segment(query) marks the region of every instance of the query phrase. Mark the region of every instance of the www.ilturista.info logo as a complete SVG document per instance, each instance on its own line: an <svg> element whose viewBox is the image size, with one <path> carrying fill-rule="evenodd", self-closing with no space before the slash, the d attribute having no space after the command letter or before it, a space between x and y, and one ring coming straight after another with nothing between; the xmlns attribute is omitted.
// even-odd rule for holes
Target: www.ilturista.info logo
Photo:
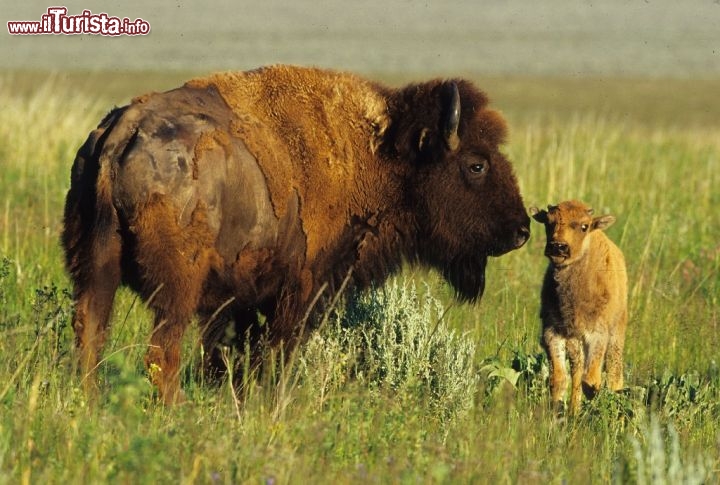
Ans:
<svg viewBox="0 0 720 485"><path fill-rule="evenodd" d="M105 13L94 14L89 10L85 10L79 15L67 15L67 7L49 7L46 14L41 15L41 21L7 21L8 32L13 35L41 35L46 34L57 35L61 34L68 35L87 34L108 36L135 35L147 35L150 31L150 24L141 18L133 20L111 16Z"/></svg>

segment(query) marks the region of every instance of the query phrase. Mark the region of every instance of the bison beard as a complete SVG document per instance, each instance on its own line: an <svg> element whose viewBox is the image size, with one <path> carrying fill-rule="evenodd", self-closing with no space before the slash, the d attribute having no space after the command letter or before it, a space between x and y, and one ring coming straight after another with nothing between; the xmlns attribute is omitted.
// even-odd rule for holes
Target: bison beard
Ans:
<svg viewBox="0 0 720 485"><path fill-rule="evenodd" d="M443 269L443 276L452 286L455 291L457 298L462 301L474 303L482 297L485 286L485 270L487 262L487 258L482 256L477 257L463 258L456 258Z"/></svg>
<svg viewBox="0 0 720 485"><path fill-rule="evenodd" d="M239 338L249 337L252 363L261 360L260 340L290 349L325 301L330 301L345 283L361 288L380 284L406 261L435 268L443 274L461 300L475 302L483 295L487 258L521 247L529 236L529 222L511 165L499 150L507 132L502 116L487 107L487 97L467 80L434 80L394 90L347 73L278 65L247 72L218 74L190 81L182 88L135 98L131 104L112 111L90 135L76 156L65 208L63 242L67 267L73 282L75 313L73 320L86 386L90 392L105 337L115 292L122 283L139 293L156 317L146 364L162 398L170 404L182 398L180 387L180 343L193 314L199 316L209 365L219 361L215 347L231 321ZM267 317L261 330L257 314Z"/></svg>

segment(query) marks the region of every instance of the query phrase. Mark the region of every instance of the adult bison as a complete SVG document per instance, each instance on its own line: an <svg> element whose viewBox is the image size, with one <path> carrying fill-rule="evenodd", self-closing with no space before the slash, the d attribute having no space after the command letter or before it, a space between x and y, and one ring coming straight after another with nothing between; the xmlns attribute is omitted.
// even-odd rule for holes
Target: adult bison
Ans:
<svg viewBox="0 0 720 485"><path fill-rule="evenodd" d="M487 108L487 97L466 80L434 81L391 89L350 74L309 68L277 66L246 72L218 74L193 80L169 92L145 95L109 113L81 147L74 162L65 211L63 243L76 301L74 323L83 373L92 374L104 341L114 294L123 282L139 293L156 315L146 363L164 401L173 402L181 397L179 378L181 338L194 313L200 316L208 349L219 339L225 322L234 321L238 334L249 338L255 350L261 337L271 345L294 345L314 304L333 294L346 279L358 287L382 282L405 261L427 265L441 271L461 299L475 301L483 295L486 260L522 246L529 236L529 223L511 166L498 149L507 132L501 115ZM263 325L258 324L258 312L266 317Z"/></svg>

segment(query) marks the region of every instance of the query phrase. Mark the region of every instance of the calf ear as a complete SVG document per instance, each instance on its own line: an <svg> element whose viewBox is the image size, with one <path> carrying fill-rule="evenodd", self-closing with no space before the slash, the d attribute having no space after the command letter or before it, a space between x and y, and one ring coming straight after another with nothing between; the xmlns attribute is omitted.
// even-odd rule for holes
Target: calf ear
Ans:
<svg viewBox="0 0 720 485"><path fill-rule="evenodd" d="M533 206L529 208L529 212L531 216L534 219L538 222L545 224L548 222L547 215L547 211L543 210L539 210L538 208Z"/></svg>
<svg viewBox="0 0 720 485"><path fill-rule="evenodd" d="M615 216L609 215L604 215L593 218L592 223L592 230L597 230L595 229L603 230L611 226L616 220Z"/></svg>

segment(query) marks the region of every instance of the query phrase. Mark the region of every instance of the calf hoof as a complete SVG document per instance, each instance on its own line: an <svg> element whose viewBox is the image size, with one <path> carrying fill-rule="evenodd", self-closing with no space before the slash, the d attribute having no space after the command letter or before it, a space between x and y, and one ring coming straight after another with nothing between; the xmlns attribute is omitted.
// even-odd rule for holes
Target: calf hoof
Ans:
<svg viewBox="0 0 720 485"><path fill-rule="evenodd" d="M592 399L596 396L599 391L599 387L596 387L585 382L582 382L582 387L583 393L588 400Z"/></svg>
<svg viewBox="0 0 720 485"><path fill-rule="evenodd" d="M555 416L559 418L564 416L566 413L566 405L564 401L560 400L556 401L551 402L551 407L552 411L555 415Z"/></svg>

